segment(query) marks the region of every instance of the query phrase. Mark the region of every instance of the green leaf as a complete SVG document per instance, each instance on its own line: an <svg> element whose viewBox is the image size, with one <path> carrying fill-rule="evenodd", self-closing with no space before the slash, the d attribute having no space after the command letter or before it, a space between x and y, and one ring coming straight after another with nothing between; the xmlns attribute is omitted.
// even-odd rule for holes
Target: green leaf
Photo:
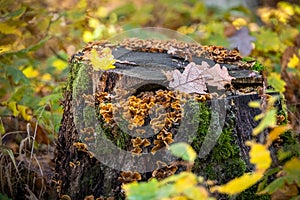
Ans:
<svg viewBox="0 0 300 200"><path fill-rule="evenodd" d="M13 153L12 150L6 147L2 146L0 146L0 152L4 153L2 154L7 154L10 158L13 163L14 166L18 174L20 173L18 173L18 169L17 167L15 158Z"/></svg>
<svg viewBox="0 0 300 200"><path fill-rule="evenodd" d="M272 72L268 77L268 83L273 87L274 87L275 90L279 92L285 92L285 88L286 84L285 81L282 80L280 74L278 74L274 72Z"/></svg>
<svg viewBox="0 0 300 200"><path fill-rule="evenodd" d="M13 55L22 56L28 53L29 52L35 51L42 47L51 37L52 36L48 36L46 37L38 42L38 43L31 46L27 48L14 52L3 53L5 54L3 55L9 56Z"/></svg>
<svg viewBox="0 0 300 200"><path fill-rule="evenodd" d="M197 155L193 148L189 145L185 143L178 143L170 145L170 151L176 156L182 158L182 159L190 162L194 162L194 159L195 161Z"/></svg>
<svg viewBox="0 0 300 200"><path fill-rule="evenodd" d="M6 69L7 76L11 76L15 84L17 84L21 82L26 83L24 84L29 84L29 80L27 78L23 73L22 71L14 67L5 67L5 71Z"/></svg>
<svg viewBox="0 0 300 200"><path fill-rule="evenodd" d="M300 180L300 162L299 158L295 157L293 158L286 163L283 168L286 173L287 171L288 176L292 177L294 180L298 180L295 182L299 182Z"/></svg>
<svg viewBox="0 0 300 200"><path fill-rule="evenodd" d="M3 135L5 132L5 130L1 117L0 118L0 135ZM0 146L1 144L1 139L0 141Z"/></svg>
<svg viewBox="0 0 300 200"><path fill-rule="evenodd" d="M264 117L260 122L258 126L253 129L253 135L255 136L262 132L265 129L269 127L272 127L276 125L276 115L277 111L276 109L272 109L266 113Z"/></svg>
<svg viewBox="0 0 300 200"><path fill-rule="evenodd" d="M12 200L9 198L7 198L9 197L5 194L0 193L0 199L3 200Z"/></svg>
<svg viewBox="0 0 300 200"><path fill-rule="evenodd" d="M26 11L26 7L21 7L21 8L10 13L9 13L8 17L13 19L17 19L21 17L25 12Z"/></svg>
<svg viewBox="0 0 300 200"><path fill-rule="evenodd" d="M153 179L148 182L141 182L139 183L135 182L124 185L123 186L124 191L125 189L126 195L128 200L146 200L157 199L156 196L156 192L158 191L159 187L158 181L155 179Z"/></svg>
<svg viewBox="0 0 300 200"><path fill-rule="evenodd" d="M256 37L255 46L256 49L264 52L273 51L279 51L280 47L280 43L281 43L277 34L277 33L269 29L262 28L258 33L254 33L252 34Z"/></svg>
<svg viewBox="0 0 300 200"><path fill-rule="evenodd" d="M266 193L271 194L273 193L278 189L283 187L285 183L285 178L278 178L272 182L263 190L258 193L259 194L264 194Z"/></svg>

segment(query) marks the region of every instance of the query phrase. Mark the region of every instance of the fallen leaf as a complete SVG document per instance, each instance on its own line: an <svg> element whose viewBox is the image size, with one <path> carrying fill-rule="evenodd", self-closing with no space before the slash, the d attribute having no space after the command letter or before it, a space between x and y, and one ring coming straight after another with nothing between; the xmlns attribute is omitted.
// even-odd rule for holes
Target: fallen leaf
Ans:
<svg viewBox="0 0 300 200"><path fill-rule="evenodd" d="M229 75L226 67L221 67L218 63L212 67L209 66L208 63L203 61L200 66L193 62L189 63L185 68L182 74L178 69L164 73L168 81L170 81L169 86L170 87L185 93L191 93L206 94L207 86L205 85L216 86L219 90L224 89L224 85L230 84L232 79L235 79Z"/></svg>
<svg viewBox="0 0 300 200"><path fill-rule="evenodd" d="M208 79L207 82L208 85L213 86L217 86L217 87L219 90L224 89L224 85L229 84L230 84L232 79L234 79L234 77L231 77L228 73L228 71L226 67L222 67L218 64L217 64L212 67L207 69L206 73L211 75L212 79Z"/></svg>
<svg viewBox="0 0 300 200"><path fill-rule="evenodd" d="M252 173L254 174L249 173L245 173L240 177L234 179L223 185L219 186L215 186L211 188L212 193L213 192L217 191L221 193L229 194L231 195L239 193L245 190L250 187L256 183L263 177L263 173Z"/></svg>
<svg viewBox="0 0 300 200"><path fill-rule="evenodd" d="M103 70L107 70L115 68L114 63L117 61L113 58L115 57L112 55L111 49L106 47L106 48L103 49L100 57L96 49L92 49L90 53L91 53L89 57L90 60L93 67L96 71Z"/></svg>
<svg viewBox="0 0 300 200"><path fill-rule="evenodd" d="M293 54L293 57L291 57L287 65L289 68L294 68L300 64L300 61L297 55L295 54Z"/></svg>
<svg viewBox="0 0 300 200"><path fill-rule="evenodd" d="M228 38L230 45L231 48L237 48L242 56L246 56L250 54L253 48L252 44L251 44L254 40L255 42L255 38L249 35L249 31L247 27L243 27L236 31L234 35Z"/></svg>
<svg viewBox="0 0 300 200"><path fill-rule="evenodd" d="M206 94L205 90L207 90L205 82L205 79L202 73L204 70L199 69L197 65L192 62L186 66L182 74L179 70L176 70L172 71L173 80L169 82L169 87L176 89L182 92L189 93L191 93Z"/></svg>

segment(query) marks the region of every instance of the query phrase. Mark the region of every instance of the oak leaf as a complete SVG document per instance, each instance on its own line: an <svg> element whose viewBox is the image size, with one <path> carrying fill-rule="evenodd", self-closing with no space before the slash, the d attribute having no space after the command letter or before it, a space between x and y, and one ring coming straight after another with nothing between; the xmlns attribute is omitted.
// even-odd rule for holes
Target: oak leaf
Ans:
<svg viewBox="0 0 300 200"><path fill-rule="evenodd" d="M207 85L216 86L219 90L224 89L224 84L230 84L233 78L228 73L227 68L221 67L218 63L212 67L209 66L208 63L203 61L200 66L192 62L187 65L182 74L178 69L171 71L165 73L166 79L170 81L169 83L169 87L187 93L191 93L206 94L207 89Z"/></svg>

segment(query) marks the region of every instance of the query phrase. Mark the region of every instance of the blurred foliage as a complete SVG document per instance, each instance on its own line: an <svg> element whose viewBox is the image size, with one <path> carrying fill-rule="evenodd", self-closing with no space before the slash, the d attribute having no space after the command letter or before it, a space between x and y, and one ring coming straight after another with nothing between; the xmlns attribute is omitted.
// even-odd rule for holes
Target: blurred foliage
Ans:
<svg viewBox="0 0 300 200"><path fill-rule="evenodd" d="M282 2L278 3L276 8L264 7L257 9L257 13L253 13L250 9L240 6L224 10L212 7L206 7L202 1L194 0L164 0L143 1L129 0L123 1L113 0L109 1L73 0L58 1L18 0L0 0L0 116L11 115L21 120L38 122L55 139L62 115L62 109L59 102L62 97L63 83L66 79L68 71L68 58L88 42L95 40L107 39L114 35L132 28L153 26L172 29L190 37L201 44L206 45L220 45L230 48L245 48L240 50L248 57L244 60L253 59L258 61L252 69L259 71L265 68L269 84L277 91L287 94L287 101L299 103L299 95L293 91L299 90L300 74L300 6ZM279 190L283 190L285 186L295 184L299 187L298 171L291 169L299 165L299 159L295 158L284 165L278 178L268 186L261 189L261 193L273 194ZM191 174L177 175L163 183L153 180L149 183L154 189L163 185L166 190L177 184L182 187L187 180L195 180L193 187L198 187L199 179ZM276 120L272 118L275 111L270 109L263 117L262 123L255 130L254 136L258 134L267 127L276 128ZM8 131L0 119L0 130L3 135ZM135 186L124 188L131 194L135 194ZM181 194L188 194L195 191L185 187ZM200 195L208 195L206 190ZM273 135L281 135L277 131ZM271 118L273 123L269 124Z"/></svg>

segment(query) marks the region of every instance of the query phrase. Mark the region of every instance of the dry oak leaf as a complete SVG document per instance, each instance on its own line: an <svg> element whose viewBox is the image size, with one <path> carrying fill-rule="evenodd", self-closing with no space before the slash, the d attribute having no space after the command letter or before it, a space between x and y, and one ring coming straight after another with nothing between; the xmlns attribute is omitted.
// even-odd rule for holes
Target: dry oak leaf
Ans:
<svg viewBox="0 0 300 200"><path fill-rule="evenodd" d="M229 84L230 84L232 79L236 79L235 78L230 76L226 67L222 67L218 64L215 64L213 67L209 68L205 71L205 73L211 75L212 79L211 78L207 80L207 84L211 86L217 86L217 89L222 90L220 89L224 89L224 85ZM208 75L207 77L209 77Z"/></svg>
<svg viewBox="0 0 300 200"><path fill-rule="evenodd" d="M169 81L169 87L187 93L191 93L206 94L207 89L206 84L212 86L217 86L218 89L224 89L224 85L230 84L232 79L235 79L229 75L226 67L221 67L218 63L212 67L209 66L207 62L202 61L201 65L198 65L192 62L187 65L182 73L177 69L170 72L165 72L165 75Z"/></svg>

